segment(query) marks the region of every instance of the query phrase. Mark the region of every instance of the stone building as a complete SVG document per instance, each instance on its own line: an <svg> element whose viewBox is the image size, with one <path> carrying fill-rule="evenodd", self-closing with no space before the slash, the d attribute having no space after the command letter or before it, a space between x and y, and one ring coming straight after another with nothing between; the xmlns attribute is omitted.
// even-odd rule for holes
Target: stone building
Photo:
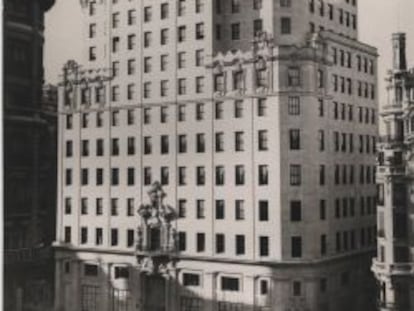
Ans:
<svg viewBox="0 0 414 311"><path fill-rule="evenodd" d="M54 232L56 197L56 147L57 121L56 114L57 102L55 97L54 107L45 110L42 97L43 75L44 14L54 5L54 0L6 0L4 4L4 25L3 40L4 52L3 95L4 167L4 264L4 294L5 310L48 310L53 307L53 283L54 277L53 258L50 246L55 237Z"/></svg>
<svg viewBox="0 0 414 311"><path fill-rule="evenodd" d="M382 108L381 119L384 124L384 130L378 144L377 184L378 190L378 248L377 257L373 263L372 269L379 283L380 310L387 311L411 310L414 306L413 233L412 216L413 206L413 185L411 180L413 172L412 141L414 126L414 119L412 109L412 105L414 101L414 69L407 68L406 51L406 38L404 33L395 33L392 38L393 54L393 66L386 79L388 96Z"/></svg>
<svg viewBox="0 0 414 311"><path fill-rule="evenodd" d="M84 62L67 62L59 89L59 179L56 252L57 310L66 310L284 310L371 310L375 304L370 266L376 243L375 149L377 132L377 49L358 41L357 1L222 0L216 1L198 0L88 1L82 1L84 29Z"/></svg>

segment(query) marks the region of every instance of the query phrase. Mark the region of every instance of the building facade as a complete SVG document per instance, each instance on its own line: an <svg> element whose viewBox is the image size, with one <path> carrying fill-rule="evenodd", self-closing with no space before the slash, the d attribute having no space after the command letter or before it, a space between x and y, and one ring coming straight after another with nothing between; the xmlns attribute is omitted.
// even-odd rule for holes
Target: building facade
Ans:
<svg viewBox="0 0 414 311"><path fill-rule="evenodd" d="M84 62L80 65L72 61L67 63L59 90L59 179L56 254L56 309L61 310L306 310L370 310L376 306L369 267L376 243L375 149L377 132L377 98L376 49L358 41L357 1L251 1L243 0L223 1L109 0L103 1L82 1L84 33Z"/></svg>
<svg viewBox="0 0 414 311"><path fill-rule="evenodd" d="M407 67L406 52L406 39L404 33L395 33L392 39L394 57L393 62L393 67L387 78L387 89L388 95L386 103L382 108L381 117L384 124L384 131L378 145L378 217L378 250L377 257L373 263L372 269L379 283L379 296L380 310L411 310L414 306L413 258L412 243L413 234L412 229L412 184L411 179L413 162L411 157L413 121L411 107L414 100L414 70Z"/></svg>
<svg viewBox="0 0 414 311"><path fill-rule="evenodd" d="M6 310L47 310L53 307L53 292L54 270L50 268L54 262L50 246L55 238L54 231L56 196L56 156L57 120L56 116L57 100L52 109L44 109L42 97L43 75L44 14L55 4L53 0L4 1L3 37L4 51L3 59L4 63L3 83L4 97L3 107L4 145L4 257L5 261L4 278L4 302Z"/></svg>

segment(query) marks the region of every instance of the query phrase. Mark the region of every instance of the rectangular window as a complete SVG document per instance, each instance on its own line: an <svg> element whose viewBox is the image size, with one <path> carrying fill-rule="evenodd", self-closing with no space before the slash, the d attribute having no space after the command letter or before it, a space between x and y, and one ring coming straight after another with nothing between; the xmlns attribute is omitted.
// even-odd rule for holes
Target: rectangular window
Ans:
<svg viewBox="0 0 414 311"><path fill-rule="evenodd" d="M293 186L297 186L301 185L301 165L296 165L292 164L291 166L290 164L290 185Z"/></svg>
<svg viewBox="0 0 414 311"><path fill-rule="evenodd" d="M196 26L196 40L200 40L204 39L205 34L205 30L204 23L197 23Z"/></svg>
<svg viewBox="0 0 414 311"><path fill-rule="evenodd" d="M235 151L237 152L244 151L244 132L235 132Z"/></svg>
<svg viewBox="0 0 414 311"><path fill-rule="evenodd" d="M197 241L196 248L197 252L204 252L205 250L205 234L203 233L197 233Z"/></svg>
<svg viewBox="0 0 414 311"><path fill-rule="evenodd" d="M201 133L197 134L196 135L196 152L199 153L204 153L205 151L205 134Z"/></svg>
<svg viewBox="0 0 414 311"><path fill-rule="evenodd" d="M136 64L135 59L129 59L128 62L127 69L127 73L128 75L132 75L135 74L136 68Z"/></svg>
<svg viewBox="0 0 414 311"><path fill-rule="evenodd" d="M239 278L231 277L223 277L225 276L221 277L221 290L224 291L239 291L240 289L240 282Z"/></svg>
<svg viewBox="0 0 414 311"><path fill-rule="evenodd" d="M130 168L127 169L127 185L129 185L130 186L135 184L135 169L130 167Z"/></svg>
<svg viewBox="0 0 414 311"><path fill-rule="evenodd" d="M225 218L225 201L223 200L216 200L215 203L215 219L217 220L221 220Z"/></svg>
<svg viewBox="0 0 414 311"><path fill-rule="evenodd" d="M196 168L196 172L197 176L196 177L197 185L205 185L205 178L206 180L205 173L205 168L202 166L200 166Z"/></svg>
<svg viewBox="0 0 414 311"><path fill-rule="evenodd" d="M287 17L282 17L281 20L281 34L291 34L291 18Z"/></svg>
<svg viewBox="0 0 414 311"><path fill-rule="evenodd" d="M64 231L64 242L67 243L71 243L71 227L67 226L65 226Z"/></svg>
<svg viewBox="0 0 414 311"><path fill-rule="evenodd" d="M187 200L183 199L180 199L178 202L178 217L181 218L185 218L186 216L186 206Z"/></svg>
<svg viewBox="0 0 414 311"><path fill-rule="evenodd" d="M299 115L300 113L300 97L296 96L292 97L292 96L288 98L288 114L291 115Z"/></svg>
<svg viewBox="0 0 414 311"><path fill-rule="evenodd" d="M259 130L258 133L258 150L260 151L264 151L268 150L268 131L266 130Z"/></svg>
<svg viewBox="0 0 414 311"><path fill-rule="evenodd" d="M102 228L96 228L95 231L95 244L98 245L102 245L103 241L103 232Z"/></svg>
<svg viewBox="0 0 414 311"><path fill-rule="evenodd" d="M204 50L202 49L198 50L196 50L195 55L195 63L197 67L203 66L204 64Z"/></svg>
<svg viewBox="0 0 414 311"><path fill-rule="evenodd" d="M238 220L244 220L245 218L245 212L244 201L242 200L236 200L235 203L235 219Z"/></svg>
<svg viewBox="0 0 414 311"><path fill-rule="evenodd" d="M196 77L196 93L203 93L204 91L204 87L205 81L204 76L198 76L200 77Z"/></svg>
<svg viewBox="0 0 414 311"><path fill-rule="evenodd" d="M236 235L236 255L244 255L245 253L245 236L243 235Z"/></svg>
<svg viewBox="0 0 414 311"><path fill-rule="evenodd" d="M215 92L220 92L220 93L224 92L225 88L224 74L216 74L214 77L214 88Z"/></svg>
<svg viewBox="0 0 414 311"><path fill-rule="evenodd" d="M290 220L293 222L298 222L302 220L302 214L301 201L290 201Z"/></svg>
<svg viewBox="0 0 414 311"><path fill-rule="evenodd" d="M136 35L132 34L130 34L129 36L128 34L127 41L127 46L128 50L133 50L135 48L136 42Z"/></svg>
<svg viewBox="0 0 414 311"><path fill-rule="evenodd" d="M144 22L148 22L151 21L152 17L152 7L148 6L146 7L144 7Z"/></svg>
<svg viewBox="0 0 414 311"><path fill-rule="evenodd" d="M231 12L234 13L240 13L241 5L240 0L231 0Z"/></svg>
<svg viewBox="0 0 414 311"><path fill-rule="evenodd" d="M178 94L181 95L185 95L186 93L186 80L185 78L182 78L178 79Z"/></svg>
<svg viewBox="0 0 414 311"><path fill-rule="evenodd" d="M236 100L234 103L234 117L237 118L242 118L243 116L243 101L241 100Z"/></svg>
<svg viewBox="0 0 414 311"><path fill-rule="evenodd" d="M167 19L169 15L169 3L162 3L161 6L161 19Z"/></svg>
<svg viewBox="0 0 414 311"><path fill-rule="evenodd" d="M244 185L245 181L245 170L243 165L236 165L235 168L235 184L238 185Z"/></svg>
<svg viewBox="0 0 414 311"><path fill-rule="evenodd" d="M205 201L203 200L197 200L196 203L196 209L197 209L196 213L197 219L204 219L205 217Z"/></svg>
<svg viewBox="0 0 414 311"><path fill-rule="evenodd" d="M261 117L266 116L267 104L266 98L259 98L257 102L257 116Z"/></svg>
<svg viewBox="0 0 414 311"><path fill-rule="evenodd" d="M161 135L160 140L160 153L163 154L168 154L169 152L169 136L167 135Z"/></svg>
<svg viewBox="0 0 414 311"><path fill-rule="evenodd" d="M240 40L240 23L235 23L231 24L231 36L232 40Z"/></svg>
<svg viewBox="0 0 414 311"><path fill-rule="evenodd" d="M183 42L185 41L186 33L186 27L184 26L179 26L178 29L178 42Z"/></svg>
<svg viewBox="0 0 414 311"><path fill-rule="evenodd" d="M269 219L269 208L268 201L262 200L260 200L259 203L259 221L268 221Z"/></svg>
<svg viewBox="0 0 414 311"><path fill-rule="evenodd" d="M261 185L268 185L269 180L268 165L259 165L258 169L258 184Z"/></svg>
<svg viewBox="0 0 414 311"><path fill-rule="evenodd" d="M161 176L160 181L162 185L168 185L169 183L169 168L167 167L161 167Z"/></svg>
<svg viewBox="0 0 414 311"><path fill-rule="evenodd" d="M118 244L118 229L111 229L111 246L117 246Z"/></svg>
<svg viewBox="0 0 414 311"><path fill-rule="evenodd" d="M181 153L186 153L187 151L187 136L185 135L178 135L178 152Z"/></svg>
<svg viewBox="0 0 414 311"><path fill-rule="evenodd" d="M300 72L299 68L294 67L290 67L288 70L288 86L292 87L301 85L300 84Z"/></svg>
<svg viewBox="0 0 414 311"><path fill-rule="evenodd" d="M178 233L178 245L179 251L186 251L186 232L181 231L179 232Z"/></svg>
<svg viewBox="0 0 414 311"><path fill-rule="evenodd" d="M291 256L294 258L298 258L302 257L302 238L298 236L295 236L291 238Z"/></svg>
<svg viewBox="0 0 414 311"><path fill-rule="evenodd" d="M260 236L259 239L259 253L261 257L268 256L269 256L269 237L265 236Z"/></svg>
<svg viewBox="0 0 414 311"><path fill-rule="evenodd" d="M132 9L128 11L128 25L135 25L136 23L136 10Z"/></svg>
<svg viewBox="0 0 414 311"><path fill-rule="evenodd" d="M151 45L152 37L152 33L148 31L146 32L144 32L144 47L149 47Z"/></svg>
<svg viewBox="0 0 414 311"><path fill-rule="evenodd" d="M166 45L168 42L168 31L170 30L166 29L161 29L160 36L160 44L162 45Z"/></svg>
<svg viewBox="0 0 414 311"><path fill-rule="evenodd" d="M289 132L289 140L290 150L299 150L300 148L300 130L298 129L290 129Z"/></svg>
<svg viewBox="0 0 414 311"><path fill-rule="evenodd" d="M151 167L144 167L144 185L150 185L152 182L152 176Z"/></svg>
<svg viewBox="0 0 414 311"><path fill-rule="evenodd" d="M204 119L204 105L203 103L199 103L197 104L196 105L196 120L199 121Z"/></svg>
<svg viewBox="0 0 414 311"><path fill-rule="evenodd" d="M216 253L221 254L219 253L224 253L225 249L225 238L224 234L216 234L216 240L215 238L216 246Z"/></svg>
<svg viewBox="0 0 414 311"><path fill-rule="evenodd" d="M215 134L215 151L218 152L223 152L224 150L224 133L220 132Z"/></svg>
<svg viewBox="0 0 414 311"><path fill-rule="evenodd" d="M186 167L179 167L178 170L178 181L179 185L186 185Z"/></svg>

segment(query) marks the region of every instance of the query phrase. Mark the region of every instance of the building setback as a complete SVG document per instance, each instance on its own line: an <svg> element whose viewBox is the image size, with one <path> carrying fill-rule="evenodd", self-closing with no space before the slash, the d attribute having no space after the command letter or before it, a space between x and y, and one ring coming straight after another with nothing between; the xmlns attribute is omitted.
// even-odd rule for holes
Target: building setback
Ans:
<svg viewBox="0 0 414 311"><path fill-rule="evenodd" d="M412 249L412 222L411 218L412 210L412 185L411 178L413 161L411 156L412 136L414 126L411 106L414 99L414 70L407 67L406 54L406 38L404 33L395 33L392 38L393 50L393 67L390 71L386 80L388 96L385 104L382 108L381 117L384 124L384 130L378 145L378 176L377 180L378 194L378 254L373 263L372 269L380 285L380 310L412 310L414 303Z"/></svg>
<svg viewBox="0 0 414 311"><path fill-rule="evenodd" d="M358 41L357 1L214 1L198 0L86 1L82 3L84 32L84 62L80 65L70 60L64 68L64 78L59 88L59 178L56 254L56 309L63 310L250 310L370 310L376 305L369 267L376 243L375 151L377 131L377 50Z"/></svg>

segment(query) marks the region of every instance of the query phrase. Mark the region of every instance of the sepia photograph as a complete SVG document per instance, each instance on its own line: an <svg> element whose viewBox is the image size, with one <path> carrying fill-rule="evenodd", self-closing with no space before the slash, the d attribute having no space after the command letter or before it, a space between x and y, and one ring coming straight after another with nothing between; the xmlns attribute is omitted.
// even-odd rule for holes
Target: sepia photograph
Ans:
<svg viewBox="0 0 414 311"><path fill-rule="evenodd" d="M3 0L2 125L2 302L4 311L414 311L414 0Z"/></svg>

